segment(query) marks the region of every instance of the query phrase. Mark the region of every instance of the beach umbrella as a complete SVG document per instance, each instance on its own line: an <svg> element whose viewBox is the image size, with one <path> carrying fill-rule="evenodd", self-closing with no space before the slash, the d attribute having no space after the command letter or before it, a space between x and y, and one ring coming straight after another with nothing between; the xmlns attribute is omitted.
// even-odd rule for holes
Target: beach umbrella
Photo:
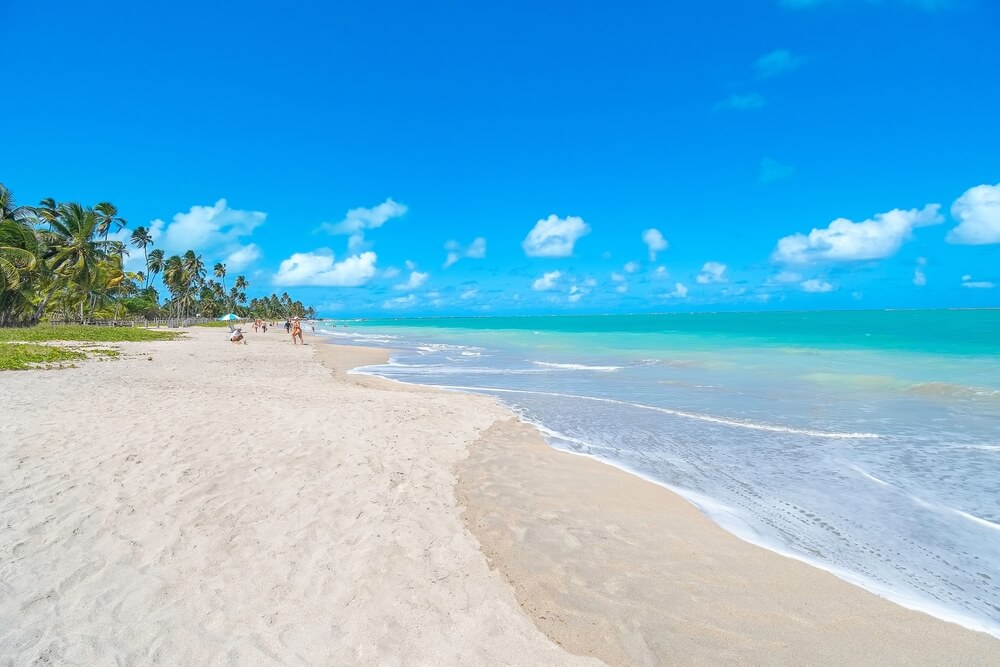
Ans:
<svg viewBox="0 0 1000 667"><path fill-rule="evenodd" d="M219 321L229 321L241 319L236 314L230 313L219 318Z"/></svg>

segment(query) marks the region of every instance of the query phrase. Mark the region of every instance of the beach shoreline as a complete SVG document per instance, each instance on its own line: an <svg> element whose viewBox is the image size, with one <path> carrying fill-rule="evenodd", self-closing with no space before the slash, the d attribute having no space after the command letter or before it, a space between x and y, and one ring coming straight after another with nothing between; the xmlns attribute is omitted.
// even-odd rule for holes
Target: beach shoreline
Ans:
<svg viewBox="0 0 1000 667"><path fill-rule="evenodd" d="M282 334L249 334L247 346L229 344L218 329L190 329L183 340L116 344L120 358L61 370L0 373L0 391L19 398L19 409L0 422L0 476L3 480L0 583L0 659L19 664L44 659L59 662L277 662L289 657L319 663L568 664L634 664L748 662L925 662L987 664L997 651L996 640L887 602L824 572L743 542L716 526L682 498L655 484L594 460L557 451L495 399L348 373L388 358L388 350L335 345L316 335L298 349Z"/></svg>
<svg viewBox="0 0 1000 667"><path fill-rule="evenodd" d="M840 573L749 540L716 524L693 502L677 492L611 462L556 449L545 442L542 431L511 413L508 421L496 423L469 448L469 457L459 464L457 490L466 527L477 537L492 566L502 571L516 591L522 607L548 636L575 654L596 656L610 664L653 664L682 655L708 661L727 652L760 661L800 664L802 660L838 661L860 656L886 664L911 662L916 659L948 662L960 654L967 664L989 663L989 655L1000 647L989 633L882 597ZM686 563L681 578L650 601L638 632L633 601L657 586L657 566L677 563L679 548L713 554L734 566L752 561L770 583L754 585L739 577L706 585L711 569ZM624 604L605 606L581 595L556 595L546 575L573 561L577 577L585 570L591 587L607 586L607 570L622 572L643 562L642 571L624 577L613 586L633 587ZM726 634L726 646L709 642L704 647L659 622L660 609L673 606L679 590L702 584L701 599L713 598L718 609L711 614L689 610L677 621L693 631L711 629ZM591 545L618 540L618 548L598 558L573 559L573 550L587 548L574 533L588 533ZM605 510L611 502L641 505L653 515L640 521ZM561 501L545 509L533 505L540 488L547 488ZM727 590L742 590L748 602L739 610L721 600ZM754 616L771 618L772 622L749 627L727 622L752 612ZM592 629L630 615L634 621L629 628L608 626L596 636ZM536 544L526 543L524 535L542 535L551 530L562 533L562 541L540 537ZM666 544L654 538L652 526L676 536ZM572 504L585 495L601 498L583 510ZM630 539L602 530L602 525L631 533ZM774 604L759 604L776 591L780 591ZM644 543L643 548L620 549L629 542ZM659 558L646 563L642 554L659 553ZM518 458L534 461L532 466L517 466ZM572 530L549 520L558 515ZM550 490L555 479L564 485L558 492ZM521 515L509 509L529 506ZM614 490L600 491L605 483ZM354 377L379 377L366 373Z"/></svg>

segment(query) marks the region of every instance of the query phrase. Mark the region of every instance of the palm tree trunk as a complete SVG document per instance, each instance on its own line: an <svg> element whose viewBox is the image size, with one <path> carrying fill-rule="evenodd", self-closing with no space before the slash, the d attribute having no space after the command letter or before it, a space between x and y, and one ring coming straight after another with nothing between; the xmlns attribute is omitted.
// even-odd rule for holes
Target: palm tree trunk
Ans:
<svg viewBox="0 0 1000 667"><path fill-rule="evenodd" d="M38 308L36 310L31 320L31 325L36 325L40 320L51 298L60 285L55 280L53 285L42 301Z"/></svg>

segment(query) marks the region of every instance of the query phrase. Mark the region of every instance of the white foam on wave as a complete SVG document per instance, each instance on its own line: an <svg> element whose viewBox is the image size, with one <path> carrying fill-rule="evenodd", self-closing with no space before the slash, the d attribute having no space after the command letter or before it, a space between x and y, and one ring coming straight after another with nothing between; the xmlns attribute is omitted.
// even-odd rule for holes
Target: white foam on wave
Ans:
<svg viewBox="0 0 1000 667"><path fill-rule="evenodd" d="M892 486L891 484L872 475L861 468L857 466L852 466L853 469L859 473L864 477L882 486L887 487Z"/></svg>
<svg viewBox="0 0 1000 667"><path fill-rule="evenodd" d="M406 372L423 375L498 375L503 376L526 375L536 375L554 372L552 370L540 369L513 369L437 364L408 364L390 360L389 364L380 367L384 372L390 373L395 369L402 369ZM451 361L459 361L453 357L446 357Z"/></svg>
<svg viewBox="0 0 1000 667"><path fill-rule="evenodd" d="M934 512L945 513L949 513L986 528L1000 532L1000 525L986 519L981 518L961 510L943 505L930 502L911 494L906 494L912 501L923 508Z"/></svg>
<svg viewBox="0 0 1000 667"><path fill-rule="evenodd" d="M995 531L1000 531L1000 525L985 519L976 516L958 509L948 508L955 514L962 517L967 520Z"/></svg>
<svg viewBox="0 0 1000 667"><path fill-rule="evenodd" d="M567 363L561 363L537 361L532 361L532 363L538 366L563 370L580 370L606 372L611 372L621 370L622 366L602 366Z"/></svg>
<svg viewBox="0 0 1000 667"><path fill-rule="evenodd" d="M675 410L668 408L601 397L520 389L511 389L491 387L477 387L446 385L435 385L441 388L460 391L505 393L537 395L586 400L630 407L658 412L674 416L734 427L780 433L787 433L837 439L880 439L886 437L878 434L862 432L837 432L806 429L718 417L711 415Z"/></svg>

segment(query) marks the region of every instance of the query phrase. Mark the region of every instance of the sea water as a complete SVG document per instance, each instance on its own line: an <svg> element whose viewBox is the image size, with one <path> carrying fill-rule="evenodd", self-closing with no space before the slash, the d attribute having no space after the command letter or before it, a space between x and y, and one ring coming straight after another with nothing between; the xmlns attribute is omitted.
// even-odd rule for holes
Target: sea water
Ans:
<svg viewBox="0 0 1000 667"><path fill-rule="evenodd" d="M816 565L896 602L1000 637L1000 310L941 310L420 319L371 321L323 330L335 340L395 349L390 363L361 370L391 379L492 395L542 430L551 446L597 458L672 488L729 531L749 541Z"/></svg>

